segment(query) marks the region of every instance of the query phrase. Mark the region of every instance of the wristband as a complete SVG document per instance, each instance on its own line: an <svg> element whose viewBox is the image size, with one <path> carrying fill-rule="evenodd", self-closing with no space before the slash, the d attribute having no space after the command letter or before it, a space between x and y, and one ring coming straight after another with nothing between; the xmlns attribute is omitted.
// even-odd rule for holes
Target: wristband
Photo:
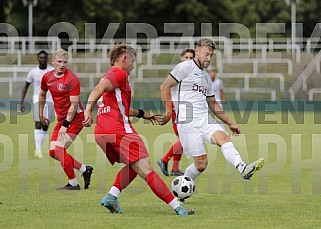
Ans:
<svg viewBox="0 0 321 229"><path fill-rule="evenodd" d="M70 122L66 120L64 120L62 124L62 126L67 127L65 128L69 128L70 124Z"/></svg>
<svg viewBox="0 0 321 229"><path fill-rule="evenodd" d="M140 109L138 109L138 113L139 112L137 116L135 117L139 118L143 118L145 113L144 110Z"/></svg>

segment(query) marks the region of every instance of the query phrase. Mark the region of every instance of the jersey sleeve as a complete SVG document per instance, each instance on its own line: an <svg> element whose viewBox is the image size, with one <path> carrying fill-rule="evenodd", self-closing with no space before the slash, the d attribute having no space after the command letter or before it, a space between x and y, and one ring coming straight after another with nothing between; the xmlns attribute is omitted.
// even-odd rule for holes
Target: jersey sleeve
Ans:
<svg viewBox="0 0 321 229"><path fill-rule="evenodd" d="M190 61L183 61L175 66L174 68L170 73L171 76L178 82L182 81L183 79L187 77L187 76L190 71L190 65L187 63Z"/></svg>
<svg viewBox="0 0 321 229"><path fill-rule="evenodd" d="M110 72L104 76L103 77L102 79L108 79L111 83L114 89L117 88L121 87L121 86L126 84L128 77L127 72L123 70L118 70L120 71L116 71Z"/></svg>
<svg viewBox="0 0 321 229"><path fill-rule="evenodd" d="M48 73L44 74L41 81L41 85L40 86L42 91L48 91L48 87L47 82L48 74L46 74Z"/></svg>
<svg viewBox="0 0 321 229"><path fill-rule="evenodd" d="M79 96L80 94L80 82L78 77L76 76L74 76L74 79L70 81L69 88L69 95L72 96Z"/></svg>
<svg viewBox="0 0 321 229"><path fill-rule="evenodd" d="M29 71L29 72L27 76L26 81L26 82L31 83L33 82L33 79L32 74L33 70Z"/></svg>
<svg viewBox="0 0 321 229"><path fill-rule="evenodd" d="M211 79L209 75L206 73L207 82L210 82L207 87L206 92L206 96L209 97L215 96L214 84L213 84Z"/></svg>
<svg viewBox="0 0 321 229"><path fill-rule="evenodd" d="M209 97L215 96L214 89L214 87L212 83L210 83L208 87L206 92L206 96Z"/></svg>

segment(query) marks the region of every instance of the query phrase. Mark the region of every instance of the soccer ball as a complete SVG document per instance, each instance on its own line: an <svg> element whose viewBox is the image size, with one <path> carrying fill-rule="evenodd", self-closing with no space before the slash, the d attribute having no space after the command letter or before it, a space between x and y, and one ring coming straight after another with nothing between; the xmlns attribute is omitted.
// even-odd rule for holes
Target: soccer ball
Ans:
<svg viewBox="0 0 321 229"><path fill-rule="evenodd" d="M190 197L194 193L195 189L195 184L194 182L190 177L186 176L178 176L172 181L171 185L172 193L177 197L180 199L186 199Z"/></svg>

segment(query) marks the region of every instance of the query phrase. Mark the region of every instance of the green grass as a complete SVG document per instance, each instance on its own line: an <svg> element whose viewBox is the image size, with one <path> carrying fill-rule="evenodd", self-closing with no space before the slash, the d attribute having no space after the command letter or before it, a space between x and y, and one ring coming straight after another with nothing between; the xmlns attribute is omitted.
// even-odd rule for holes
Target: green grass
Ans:
<svg viewBox="0 0 321 229"><path fill-rule="evenodd" d="M17 124L10 124L10 118L0 124L0 172L0 228L320 228L321 192L320 150L321 146L320 136L311 137L319 132L319 126L313 123L314 113L305 113L304 124L295 124L293 118L289 117L289 124L282 124L280 113L266 115L266 120L275 120L278 124L258 124L258 112L252 112L248 123L240 125L244 135L232 139L246 161L252 161L263 155L266 159L265 167L249 181L244 181L233 167L227 163L215 145L208 146L209 164L207 170L196 180L197 192L187 202L186 207L193 207L196 211L195 215L182 218L176 215L168 206L156 198L143 181L139 177L120 196L119 201L125 213L121 215L111 214L104 208L100 206L100 200L108 191L121 164L111 167L102 153L91 140L93 128L84 129L73 147L69 151L87 164L95 168L90 189L72 193L62 193L55 190L56 187L64 185L67 181L58 162L46 156L42 161L33 157L33 123L31 115L19 116ZM141 120L134 125L148 145L152 165L160 172L156 162L170 146L169 141L174 141L171 126L159 127L146 124ZM190 162L183 156L181 167L186 168ZM162 176L169 186L172 178ZM296 165L308 167L303 169L295 170ZM77 172L82 187L83 181ZM48 149L46 144L44 152Z"/></svg>

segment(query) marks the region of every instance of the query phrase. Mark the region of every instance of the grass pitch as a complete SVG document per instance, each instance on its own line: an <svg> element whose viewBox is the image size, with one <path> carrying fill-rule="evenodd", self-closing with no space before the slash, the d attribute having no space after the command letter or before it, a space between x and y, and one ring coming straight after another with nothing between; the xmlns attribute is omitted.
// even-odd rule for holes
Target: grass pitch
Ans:
<svg viewBox="0 0 321 229"><path fill-rule="evenodd" d="M197 192L188 200L185 206L195 208L196 214L185 218L176 216L173 210L154 196L142 179L138 178L121 194L119 201L125 213L120 215L112 214L100 205L100 200L108 192L120 165L111 166L93 141L93 127L84 129L69 152L85 163L95 168L90 189L69 193L58 192L54 188L66 184L67 180L58 162L48 157L48 141L44 147L45 159L39 160L33 156L34 147L33 138L33 123L31 115L19 116L16 123L6 114L7 119L0 124L0 228L170 228L320 228L321 176L320 166L321 138L319 126L314 124L315 113L304 113L304 124L298 124L289 115L289 123L282 123L281 114L277 113L266 116L266 120L275 120L276 124L260 123L259 112L251 112L248 122L240 125L243 135L231 138L246 162L255 160L259 157L265 157L265 167L249 181L244 181L236 170L227 163L216 146L208 146L209 165L206 171L196 181ZM175 139L170 123L164 127L148 125L141 120L134 124L146 143L150 153L151 162L157 172L160 172L156 162L167 150ZM183 156L181 166L182 170L191 162ZM169 187L172 178L161 175ZM81 173L76 173L83 188Z"/></svg>

